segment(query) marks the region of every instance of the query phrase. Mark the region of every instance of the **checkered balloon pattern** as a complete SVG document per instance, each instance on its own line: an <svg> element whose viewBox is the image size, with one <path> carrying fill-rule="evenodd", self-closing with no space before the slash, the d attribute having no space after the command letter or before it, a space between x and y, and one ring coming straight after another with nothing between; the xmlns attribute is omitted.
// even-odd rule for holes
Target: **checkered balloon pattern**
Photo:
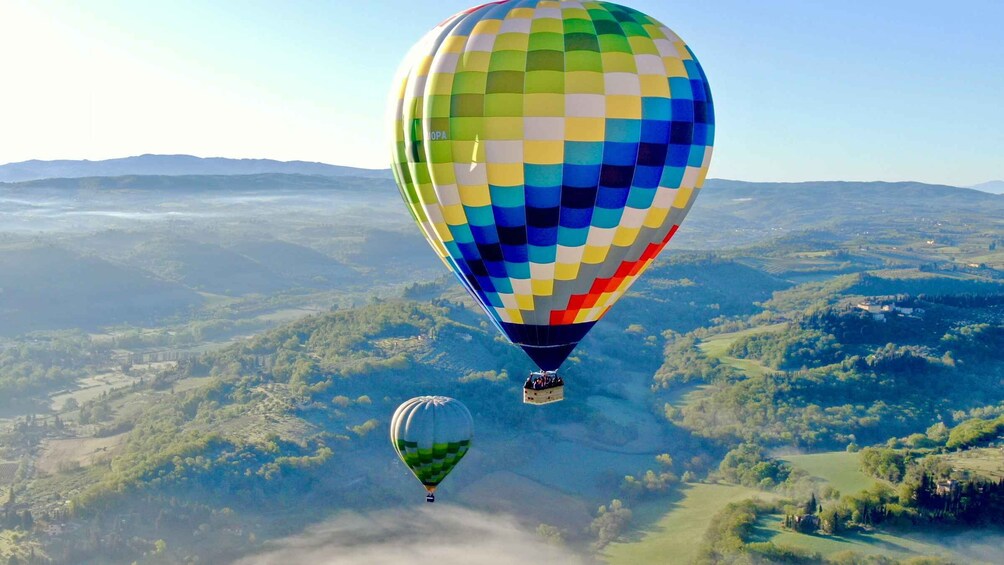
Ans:
<svg viewBox="0 0 1004 565"><path fill-rule="evenodd" d="M631 286L676 233L705 179L712 154L715 118L707 78L692 51L672 30L636 10L607 2L540 0L510 0L477 7L448 19L422 39L407 57L392 93L393 171L406 203L428 241L505 334L544 370L556 370L590 329Z"/></svg>

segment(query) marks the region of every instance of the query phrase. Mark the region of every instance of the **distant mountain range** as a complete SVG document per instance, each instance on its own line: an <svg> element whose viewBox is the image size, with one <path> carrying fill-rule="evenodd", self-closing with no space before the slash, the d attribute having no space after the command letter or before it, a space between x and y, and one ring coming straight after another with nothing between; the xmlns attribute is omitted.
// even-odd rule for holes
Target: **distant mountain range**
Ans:
<svg viewBox="0 0 1004 565"><path fill-rule="evenodd" d="M996 180L974 185L970 188L994 194L1004 194L1004 181L1000 180Z"/></svg>
<svg viewBox="0 0 1004 565"><path fill-rule="evenodd" d="M258 159L201 158L188 155L147 155L98 161L79 160L29 161L0 165L0 182L17 182L55 178L110 177L125 176L230 175L285 174L316 175L335 177L350 176L388 179L393 177L388 169L378 170L347 167L314 162Z"/></svg>
<svg viewBox="0 0 1004 565"><path fill-rule="evenodd" d="M317 190L364 191L371 192L376 189L389 194L397 194L393 178L352 176L347 174L342 176L328 176L297 174L265 173L261 174L175 175L134 175L67 178L48 178L8 183L0 182L0 187L16 189L118 190L173 191L250 191L273 190Z"/></svg>
<svg viewBox="0 0 1004 565"><path fill-rule="evenodd" d="M741 193L746 196L767 195L776 195L784 191L792 192L796 191L801 195L816 193L824 193L833 198L846 197L896 198L905 197L911 198L930 197L951 199L958 198L960 192L965 193L967 198L987 202L996 202L1001 201L984 188L941 185L910 181L896 182L874 181L817 181L795 182L755 182L721 179L708 179L703 187L709 191Z"/></svg>

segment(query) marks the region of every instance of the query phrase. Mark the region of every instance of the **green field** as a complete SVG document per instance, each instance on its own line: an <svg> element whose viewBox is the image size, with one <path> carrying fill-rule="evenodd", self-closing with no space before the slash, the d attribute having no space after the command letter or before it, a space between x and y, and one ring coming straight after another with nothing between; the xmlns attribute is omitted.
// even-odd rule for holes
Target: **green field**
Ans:
<svg viewBox="0 0 1004 565"><path fill-rule="evenodd" d="M705 392L713 386L712 385L704 384L688 387L683 387L675 390L668 394L666 398L667 403L677 408L681 408L704 396Z"/></svg>
<svg viewBox="0 0 1004 565"><path fill-rule="evenodd" d="M849 551L865 555L881 555L898 559L922 556L940 556L961 563L973 564L990 563L968 555L960 555L941 545L918 539L880 531L847 533L837 536L809 535L786 530L781 527L781 516L777 514L761 515L756 524L753 535L747 542L772 542L779 545L794 547L820 553L825 557Z"/></svg>
<svg viewBox="0 0 1004 565"><path fill-rule="evenodd" d="M794 467L805 471L811 475L825 482L843 494L853 494L871 488L877 481L860 470L860 454L841 451L814 454L785 456L782 459Z"/></svg>
<svg viewBox="0 0 1004 565"><path fill-rule="evenodd" d="M725 364L733 367L749 376L759 376L772 370L756 360L744 359L728 356L728 352L733 343L740 338L751 335L781 331L788 325L784 323L770 325L753 328L747 330L720 334L701 340L699 347L706 357L715 358Z"/></svg>
<svg viewBox="0 0 1004 565"><path fill-rule="evenodd" d="M649 522L629 541L608 545L602 556L611 564L635 565L641 563L689 563L695 559L704 535L713 517L728 504L755 497L774 498L772 494L734 485L710 484L689 484L682 487L682 499L672 504L667 513L663 502L641 506L635 510L635 522Z"/></svg>
<svg viewBox="0 0 1004 565"><path fill-rule="evenodd" d="M942 456L943 459L956 469L965 469L984 477L996 480L1004 479L1004 448L983 448L957 452Z"/></svg>

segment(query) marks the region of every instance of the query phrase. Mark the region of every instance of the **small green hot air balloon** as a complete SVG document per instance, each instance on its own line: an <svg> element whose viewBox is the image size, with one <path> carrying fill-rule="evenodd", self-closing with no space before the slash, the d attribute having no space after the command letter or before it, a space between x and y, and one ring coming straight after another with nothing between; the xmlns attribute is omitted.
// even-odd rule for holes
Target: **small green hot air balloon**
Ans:
<svg viewBox="0 0 1004 565"><path fill-rule="evenodd" d="M435 502L434 493L437 487L468 452L473 434L473 422L470 412L464 404L452 398L440 396L423 396L410 399L399 406L393 415L390 428L391 443L401 459L428 490L426 501Z"/></svg>

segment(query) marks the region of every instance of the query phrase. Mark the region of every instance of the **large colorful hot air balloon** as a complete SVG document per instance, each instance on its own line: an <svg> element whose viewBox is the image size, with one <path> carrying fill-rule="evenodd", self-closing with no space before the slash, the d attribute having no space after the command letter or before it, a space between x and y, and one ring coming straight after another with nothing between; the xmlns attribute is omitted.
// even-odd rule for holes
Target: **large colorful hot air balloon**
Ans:
<svg viewBox="0 0 1004 565"><path fill-rule="evenodd" d="M419 42L406 59L392 95L393 171L406 202L426 238L506 336L525 351L543 371L556 371L583 337L636 280L672 238L691 207L706 176L712 153L715 119L707 78L693 53L677 35L653 18L627 7L601 1L511 0L482 5L448 19Z"/></svg>
<svg viewBox="0 0 1004 565"><path fill-rule="evenodd" d="M434 493L437 487L461 460L468 451L473 434L473 421L470 413L464 404L454 399L441 396L424 396L410 399L399 406L393 415L390 428L391 443L401 459L427 489L427 501L434 502Z"/></svg>

